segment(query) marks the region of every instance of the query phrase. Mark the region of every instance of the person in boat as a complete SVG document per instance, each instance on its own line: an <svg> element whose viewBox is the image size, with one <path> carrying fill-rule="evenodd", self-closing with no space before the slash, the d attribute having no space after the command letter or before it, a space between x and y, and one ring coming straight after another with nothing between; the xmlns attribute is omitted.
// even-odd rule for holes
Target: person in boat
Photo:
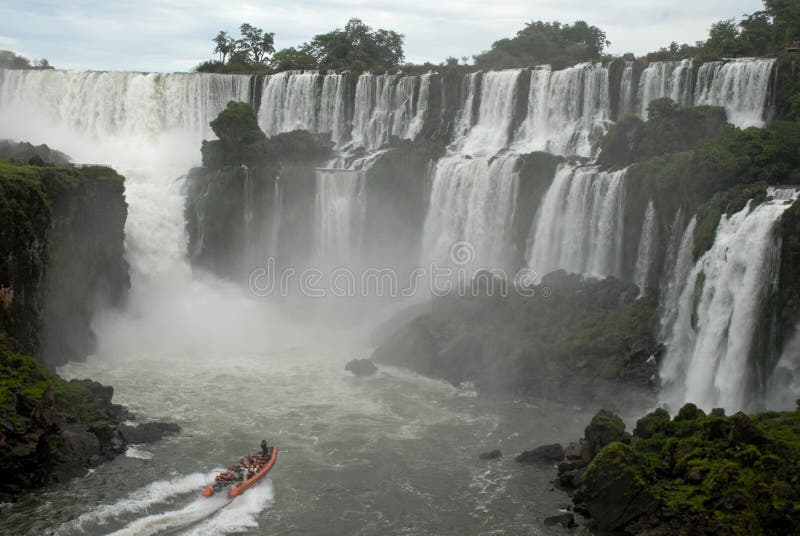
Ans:
<svg viewBox="0 0 800 536"><path fill-rule="evenodd" d="M264 458L269 456L269 448L267 443L265 439L262 439L260 446L261 450L261 454Z"/></svg>

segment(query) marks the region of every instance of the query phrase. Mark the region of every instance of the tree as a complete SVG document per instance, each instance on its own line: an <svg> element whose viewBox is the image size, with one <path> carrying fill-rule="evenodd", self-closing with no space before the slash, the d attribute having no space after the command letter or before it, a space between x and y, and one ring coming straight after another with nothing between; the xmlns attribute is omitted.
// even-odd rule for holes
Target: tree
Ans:
<svg viewBox="0 0 800 536"><path fill-rule="evenodd" d="M31 69L31 62L26 58L18 55L13 52L6 50L0 50L0 68L15 69Z"/></svg>
<svg viewBox="0 0 800 536"><path fill-rule="evenodd" d="M254 27L247 23L243 23L240 27L241 38L237 43L240 50L245 51L255 64L263 63L275 50L274 45L274 33L270 32L265 33L262 29Z"/></svg>
<svg viewBox="0 0 800 536"><path fill-rule="evenodd" d="M216 37L212 41L217 44L213 52L220 54L220 59L221 63L225 63L226 58L233 50L235 46L235 41L224 31L220 31Z"/></svg>
<svg viewBox="0 0 800 536"><path fill-rule="evenodd" d="M710 57L716 58L725 57L736 57L743 51L743 47L740 41L740 34L739 29L733 19L727 19L718 22L712 25L709 31L709 38L706 42L704 48L705 53Z"/></svg>
<svg viewBox="0 0 800 536"><path fill-rule="evenodd" d="M553 22L534 21L526 24L512 39L506 38L494 42L489 50L475 56L475 64L483 68L509 68L530 66L540 64L549 64L556 68L562 68L576 63L600 60L604 48L609 45L605 33L600 28L588 25L585 21L577 21L572 25Z"/></svg>
<svg viewBox="0 0 800 536"><path fill-rule="evenodd" d="M273 53L270 64L271 68L277 71L294 70L313 70L318 68L317 60L307 52L303 50L299 50L293 47L290 47Z"/></svg>
<svg viewBox="0 0 800 536"><path fill-rule="evenodd" d="M404 58L404 36L393 31L379 29L374 31L360 20L355 18L349 20L344 28L315 36L313 40L301 47L301 51L314 58L320 69L367 71L365 70L384 71L400 66Z"/></svg>

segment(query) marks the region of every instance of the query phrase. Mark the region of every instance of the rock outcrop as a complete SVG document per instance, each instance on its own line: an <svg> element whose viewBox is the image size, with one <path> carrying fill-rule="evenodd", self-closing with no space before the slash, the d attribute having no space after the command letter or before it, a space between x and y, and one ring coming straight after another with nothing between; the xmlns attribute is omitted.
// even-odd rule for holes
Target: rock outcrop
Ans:
<svg viewBox="0 0 800 536"><path fill-rule="evenodd" d="M94 349L94 336L90 324L97 305L114 305L123 302L129 287L128 265L124 258L124 225L127 215L123 179L112 169L99 166L82 167L42 165L24 165L0 160L0 259L0 331L16 341L23 351L38 356L49 366L53 367L74 359L82 358Z"/></svg>
<svg viewBox="0 0 800 536"><path fill-rule="evenodd" d="M86 470L125 452L128 444L150 442L181 430L177 425L169 423L143 423L136 428L122 423L135 417L124 408L112 402L113 388L88 380L72 380L68 382L48 371L32 357L16 352L10 347L11 341L4 339L0 344L0 379L4 385L0 396L0 500L12 500L21 492L53 482L60 482L85 474Z"/></svg>
<svg viewBox="0 0 800 536"><path fill-rule="evenodd" d="M353 359L346 364L345 369L358 377L366 377L375 374L378 370L372 361L368 359Z"/></svg>
<svg viewBox="0 0 800 536"><path fill-rule="evenodd" d="M654 390L661 347L654 338L656 301L651 295L637 300L637 287L612 278L588 279L560 271L547 275L528 297L511 290L505 298L500 292L489 293L479 289L468 290L465 296L450 295L434 300L430 311L400 327L377 347L372 356L373 361L410 368L419 373L448 380L455 384L473 380L483 390L512 390L545 397L591 402L601 399L613 399L624 406L626 396L646 396ZM619 384L626 385L625 396L620 396Z"/></svg>

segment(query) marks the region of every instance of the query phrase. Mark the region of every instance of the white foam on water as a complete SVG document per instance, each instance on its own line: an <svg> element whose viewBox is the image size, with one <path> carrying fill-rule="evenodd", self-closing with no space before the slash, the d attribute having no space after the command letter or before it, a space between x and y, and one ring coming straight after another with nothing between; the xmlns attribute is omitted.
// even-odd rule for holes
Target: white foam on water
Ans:
<svg viewBox="0 0 800 536"><path fill-rule="evenodd" d="M193 492L200 493L201 487L214 478L215 472L209 473L197 473L176 477L170 480L159 480L134 491L127 496L113 504L102 504L91 509L74 520L64 524L56 530L55 535L68 534L78 530L82 530L85 525L104 525L113 520L138 513L145 512L157 504L164 503L179 496Z"/></svg>

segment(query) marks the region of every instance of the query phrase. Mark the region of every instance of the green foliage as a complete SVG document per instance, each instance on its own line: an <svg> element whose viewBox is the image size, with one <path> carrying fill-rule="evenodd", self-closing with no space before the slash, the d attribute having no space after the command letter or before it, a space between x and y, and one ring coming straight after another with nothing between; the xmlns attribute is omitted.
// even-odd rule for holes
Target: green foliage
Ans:
<svg viewBox="0 0 800 536"><path fill-rule="evenodd" d="M242 53L255 64L260 64L264 62L270 54L274 53L274 33L266 32L247 23L243 23L240 28L241 39L235 42L235 51Z"/></svg>
<svg viewBox="0 0 800 536"><path fill-rule="evenodd" d="M717 193L697 210L697 224L695 230L693 255L695 260L699 259L713 244L716 235L716 231L723 214L728 215L741 211L751 200L751 209L766 200L766 184L762 182L748 185L738 185L728 190Z"/></svg>
<svg viewBox="0 0 800 536"><path fill-rule="evenodd" d="M726 122L726 114L724 109L719 107L702 106L685 109L680 109L675 102L668 98L653 100L648 107L648 121L644 123L634 116L623 117L619 122L611 127L601 143L602 152L599 158L600 163L613 166L623 166L646 159L696 148L702 140L712 138L720 133Z"/></svg>
<svg viewBox="0 0 800 536"><path fill-rule="evenodd" d="M400 66L404 58L404 36L393 31L381 29L373 30L356 17L349 20L343 29L337 29L327 33L316 35L310 42L303 45L300 50L303 54L298 59L314 58L317 68L338 71L349 70L357 72L368 71L386 71Z"/></svg>
<svg viewBox="0 0 800 536"><path fill-rule="evenodd" d="M585 21L577 21L571 25L557 22L551 23L541 21L529 22L511 39L506 38L494 42L489 50L474 56L476 66L486 69L498 69L531 66L541 64L549 64L558 69L583 62L600 60L603 50L608 44L605 33L599 27L589 26Z"/></svg>
<svg viewBox="0 0 800 536"><path fill-rule="evenodd" d="M792 412L771 412L750 417L741 413L728 417L718 410L707 416L693 405L683 406L672 422L662 409L641 418L637 426L629 453L621 443L614 443L604 448L592 462L589 471L607 471L613 466L617 472L630 471L642 478L648 494L659 499L663 517L657 523L677 533L691 529L701 533L734 534L792 534L800 524L800 487L796 486L800 478L800 408ZM631 498L609 496L607 501L624 503ZM602 483L602 479L594 479L588 483L598 488Z"/></svg>
<svg viewBox="0 0 800 536"><path fill-rule="evenodd" d="M265 136L258 126L257 118L251 106L247 103L230 101L226 107L210 124L215 135L229 148L254 143L263 140Z"/></svg>
<svg viewBox="0 0 800 536"><path fill-rule="evenodd" d="M269 56L274 52L274 34L255 27L248 23L243 23L240 27L240 39L233 39L224 31L220 31L212 40L215 44L214 53L219 54L219 60L211 60L202 62L193 69L197 72L259 74L266 73Z"/></svg>
<svg viewBox="0 0 800 536"><path fill-rule="evenodd" d="M288 47L277 52L272 56L271 63L272 69L276 71L299 70L315 70L318 66L317 59L304 49L297 49L293 47Z"/></svg>

